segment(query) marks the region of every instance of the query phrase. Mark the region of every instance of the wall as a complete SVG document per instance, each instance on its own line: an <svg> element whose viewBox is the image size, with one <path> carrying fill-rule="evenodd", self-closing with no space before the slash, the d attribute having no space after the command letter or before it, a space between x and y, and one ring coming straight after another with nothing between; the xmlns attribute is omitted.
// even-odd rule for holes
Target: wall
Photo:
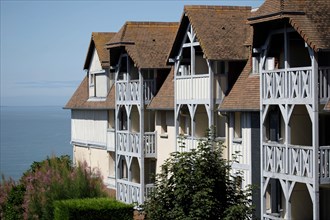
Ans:
<svg viewBox="0 0 330 220"><path fill-rule="evenodd" d="M309 194L308 190L305 184L300 183L296 183L296 184L293 191L291 195L291 202L292 220L309 220L313 219L313 208L311 198Z"/></svg>
<svg viewBox="0 0 330 220"><path fill-rule="evenodd" d="M106 150L100 149L91 148L83 147L76 145L73 146L74 150L74 161L76 165L79 162L83 162L85 161L90 168L95 171L99 170L102 177L104 181L108 178L109 170L109 156Z"/></svg>
<svg viewBox="0 0 330 220"><path fill-rule="evenodd" d="M81 110L71 110L71 140L80 142L85 143L97 144L106 146L107 117L107 111L103 111Z"/></svg>
<svg viewBox="0 0 330 220"><path fill-rule="evenodd" d="M157 158L156 169L156 173L158 173L161 171L160 167L169 156L170 154L171 153L175 151L176 141L175 129L174 122L175 121L174 116L174 110L169 111L168 109L166 112L167 133L167 135L161 135L162 133L160 111L156 111L156 120L155 129L157 133Z"/></svg>

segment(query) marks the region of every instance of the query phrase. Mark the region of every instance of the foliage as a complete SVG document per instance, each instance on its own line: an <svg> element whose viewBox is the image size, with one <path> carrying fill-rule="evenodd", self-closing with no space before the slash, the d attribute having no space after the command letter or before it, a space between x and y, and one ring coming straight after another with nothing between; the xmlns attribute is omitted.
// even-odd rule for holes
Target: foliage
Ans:
<svg viewBox="0 0 330 220"><path fill-rule="evenodd" d="M104 220L108 219L115 220L131 220L133 217L133 205L128 205L109 198L94 198L90 199L81 199L65 200L55 201L54 206L54 220L67 220L71 219L90 220Z"/></svg>
<svg viewBox="0 0 330 220"><path fill-rule="evenodd" d="M175 152L166 160L162 166L162 172L157 174L155 191L146 203L145 207L148 219L182 219L248 219L252 213L252 209L249 198L251 190L243 191L240 186L239 178L236 178L232 175L230 163L222 157L223 146L215 140L212 131L208 131L207 136L207 140L201 140L197 148L189 152Z"/></svg>
<svg viewBox="0 0 330 220"><path fill-rule="evenodd" d="M3 219L4 217L5 206L7 205L9 195L12 189L12 188L16 186L16 184L14 180L10 178L11 179L6 179L4 175L2 175L2 177L0 187L0 219Z"/></svg>
<svg viewBox="0 0 330 220"><path fill-rule="evenodd" d="M35 162L31 165L30 169L25 172L20 180L18 185L13 181L5 181L3 180L0 186L1 193L0 198L0 214L7 219L17 219L15 215L13 215L15 209L19 212L15 213L22 219L22 212L24 219L53 219L53 215L54 207L53 202L56 200L82 198L103 197L107 195L99 173L88 168L86 163L73 167L69 156L62 156L60 157L51 157L39 162Z"/></svg>
<svg viewBox="0 0 330 220"><path fill-rule="evenodd" d="M22 205L24 198L24 194L26 190L24 186L25 185L20 184L12 187L8 195L8 198L6 203L4 207L4 219L17 220L21 220L23 217L23 211Z"/></svg>

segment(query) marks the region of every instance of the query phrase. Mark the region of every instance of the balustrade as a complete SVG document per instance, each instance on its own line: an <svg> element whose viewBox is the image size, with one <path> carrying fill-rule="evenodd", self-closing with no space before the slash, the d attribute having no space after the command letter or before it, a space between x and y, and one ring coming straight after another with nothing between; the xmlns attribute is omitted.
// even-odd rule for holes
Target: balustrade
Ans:
<svg viewBox="0 0 330 220"><path fill-rule="evenodd" d="M139 102L140 100L140 94L142 88L143 89L143 94L144 101L150 102L149 101L154 97L155 91L155 80L151 79L153 80L145 80L143 83L143 88L142 87L141 89L140 81L138 80L132 80L128 82L126 81L117 81L116 85L117 89L116 88L117 96L117 101L120 102Z"/></svg>
<svg viewBox="0 0 330 220"><path fill-rule="evenodd" d="M144 137L144 141L145 157L151 157L156 158L157 156L156 138L156 132L145 132Z"/></svg>
<svg viewBox="0 0 330 220"><path fill-rule="evenodd" d="M312 102L313 97L313 93L312 76L313 76L311 67L303 67L301 68L294 68L273 70L267 71L263 71L261 75L262 85L262 94L263 102L266 103L269 101L279 100L286 101L288 99L294 102ZM330 67L320 67L318 72L319 84L319 96L320 102L324 104L330 96Z"/></svg>
<svg viewBox="0 0 330 220"><path fill-rule="evenodd" d="M141 184L137 183L130 182L122 179L117 179L117 198L122 202L130 204L135 202L140 203L141 203Z"/></svg>
<svg viewBox="0 0 330 220"><path fill-rule="evenodd" d="M319 94L320 102L323 104L327 102L327 101L330 97L330 67L320 67L319 70Z"/></svg>
<svg viewBox="0 0 330 220"><path fill-rule="evenodd" d="M126 131L117 131L117 153L122 154L135 156L139 156L141 153L141 144L144 144L145 156L146 157L151 157L156 158L157 156L156 139L156 132L145 132L143 143L141 143L140 138L140 133L134 133Z"/></svg>
<svg viewBox="0 0 330 220"><path fill-rule="evenodd" d="M210 79L209 74L198 74L200 75L179 76L177 76L175 81L176 91L176 100L180 102L180 100L205 100L209 99L211 91L210 90Z"/></svg>
<svg viewBox="0 0 330 220"><path fill-rule="evenodd" d="M330 183L330 146L321 146L320 149L320 173L321 183Z"/></svg>
<svg viewBox="0 0 330 220"><path fill-rule="evenodd" d="M263 146L263 164L262 164L264 172L267 172L290 175L293 179L295 177L314 178L315 176L313 172L313 163L314 165L313 153L314 149L310 146L306 146L288 145L288 148L285 144L280 144L264 143ZM330 183L330 146L320 146L318 154L319 174L321 184L322 183Z"/></svg>

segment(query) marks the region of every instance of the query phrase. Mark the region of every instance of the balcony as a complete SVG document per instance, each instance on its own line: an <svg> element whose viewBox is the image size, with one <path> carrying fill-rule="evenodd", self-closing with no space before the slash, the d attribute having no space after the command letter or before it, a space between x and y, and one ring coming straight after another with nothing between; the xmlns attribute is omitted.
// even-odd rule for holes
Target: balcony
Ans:
<svg viewBox="0 0 330 220"><path fill-rule="evenodd" d="M117 131L117 147L116 145L117 154L127 155L132 156L139 157L141 154L141 146L140 133L134 133L126 131ZM157 157L156 136L156 132L145 132L143 143L144 145L144 149L145 157L148 158L148 157L155 158Z"/></svg>
<svg viewBox="0 0 330 220"><path fill-rule="evenodd" d="M310 146L306 146L288 145L287 147L283 144L264 143L262 148L263 162L262 164L263 168L264 176L273 177L278 176L290 180L302 182L312 183L315 176L313 169L314 160L313 155L314 149ZM318 154L319 176L321 184L325 184L330 183L330 146L321 146L319 150Z"/></svg>
<svg viewBox="0 0 330 220"><path fill-rule="evenodd" d="M147 104L149 103L154 96L156 88L155 84L155 80L144 80L143 84L143 88L141 88L140 81L138 80L132 80L128 82L126 81L117 81L116 86L116 95L117 93L116 99L118 103L129 102L137 103L141 101L140 96L141 89L143 89L143 101Z"/></svg>
<svg viewBox="0 0 330 220"><path fill-rule="evenodd" d="M176 97L177 103L184 103L189 100L189 101L194 100L199 102L209 100L211 91L210 90L210 79L209 74L200 74L196 75L193 75L177 76L175 81Z"/></svg>
<svg viewBox="0 0 330 220"><path fill-rule="evenodd" d="M137 183L130 182L126 180L122 179L117 179L117 199L125 203L130 204L135 202L139 203L143 202L141 200L141 184Z"/></svg>
<svg viewBox="0 0 330 220"><path fill-rule="evenodd" d="M156 137L156 132L145 132L144 138L145 156L147 158L157 158L157 154Z"/></svg>
<svg viewBox="0 0 330 220"><path fill-rule="evenodd" d="M262 100L263 104L279 104L288 102L294 104L309 104L313 103L313 90L312 77L313 75L312 71L312 67L303 67L301 68L296 68L282 69L267 71L263 71L261 75L262 85ZM319 84L319 98L321 103L324 104L330 96L330 67L320 67L318 72Z"/></svg>

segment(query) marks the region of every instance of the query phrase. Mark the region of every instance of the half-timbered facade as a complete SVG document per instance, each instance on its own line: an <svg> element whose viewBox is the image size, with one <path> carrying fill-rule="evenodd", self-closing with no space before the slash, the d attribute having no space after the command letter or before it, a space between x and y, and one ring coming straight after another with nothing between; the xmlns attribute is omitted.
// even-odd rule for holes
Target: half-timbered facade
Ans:
<svg viewBox="0 0 330 220"><path fill-rule="evenodd" d="M216 136L224 140L226 135L225 122L227 118L218 116L217 107L231 88L246 63L248 56L248 46L244 44L248 41L250 30L244 23L251 9L247 7L198 6L185 6L183 14L178 32L170 54L169 60L174 66L174 86L175 122L177 141L177 150L182 151L193 149L197 146L199 139L204 138L206 130L214 125L216 126ZM180 146L180 142L184 136L184 148Z"/></svg>
<svg viewBox="0 0 330 220"><path fill-rule="evenodd" d="M157 152L157 136L155 130L155 112L146 108L158 91L170 72L170 68L166 64L166 59L169 49L173 42L174 36L177 29L177 23L153 22L126 22L119 32L107 44L110 54L110 68L115 80L115 112L114 116L115 136L115 158L117 199L127 203L143 203L146 195L152 189L154 181L154 175L156 170Z"/></svg>
<svg viewBox="0 0 330 220"><path fill-rule="evenodd" d="M326 0L295 1L291 0L267 0L249 19L249 23L254 27L253 50L253 62L260 62L255 67L260 75L260 127L261 145L260 149L261 165L261 211L263 219L329 219L330 176L330 140L329 136L330 122L329 114L324 113L324 109L329 100L330 94L330 14L330 2Z"/></svg>

